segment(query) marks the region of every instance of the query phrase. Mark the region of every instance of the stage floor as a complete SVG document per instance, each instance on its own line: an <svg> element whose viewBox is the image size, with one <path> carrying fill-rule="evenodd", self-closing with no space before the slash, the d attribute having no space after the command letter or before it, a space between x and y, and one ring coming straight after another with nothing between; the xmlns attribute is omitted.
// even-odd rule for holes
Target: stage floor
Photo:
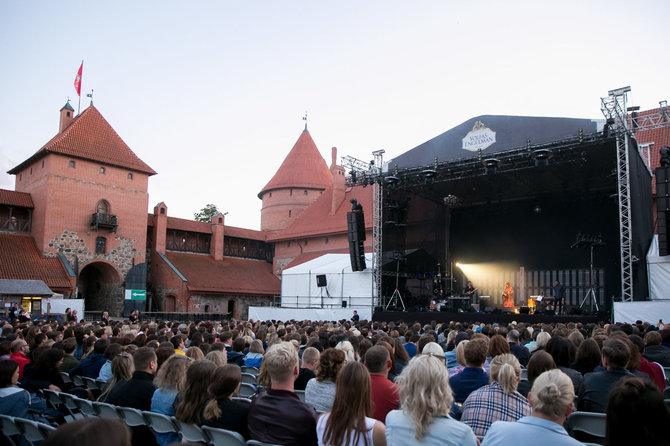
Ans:
<svg viewBox="0 0 670 446"><path fill-rule="evenodd" d="M604 314L594 315L556 315L534 314L493 313L426 311L428 312L404 312L378 311L373 314L372 320L377 321L392 322L403 321L408 324L418 322L422 324L426 324L435 321L439 323L443 323L452 321L461 322L468 322L472 323L477 322L490 324L495 323L506 325L514 321L534 324L535 323L558 323L579 322L584 324L589 323L597 323L600 321L609 322L609 315Z"/></svg>

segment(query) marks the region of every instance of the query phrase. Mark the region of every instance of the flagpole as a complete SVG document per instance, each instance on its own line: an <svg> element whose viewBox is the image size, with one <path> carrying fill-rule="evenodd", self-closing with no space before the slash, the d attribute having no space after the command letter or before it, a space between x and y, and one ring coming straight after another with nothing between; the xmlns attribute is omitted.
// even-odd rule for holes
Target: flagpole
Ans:
<svg viewBox="0 0 670 446"><path fill-rule="evenodd" d="M80 95L81 89L81 83L83 80L83 72L82 70L82 75L80 81L80 90L78 96L79 96L78 103L78 115L80 114L81 98L81 93ZM83 67L83 60L82 58L81 66Z"/></svg>

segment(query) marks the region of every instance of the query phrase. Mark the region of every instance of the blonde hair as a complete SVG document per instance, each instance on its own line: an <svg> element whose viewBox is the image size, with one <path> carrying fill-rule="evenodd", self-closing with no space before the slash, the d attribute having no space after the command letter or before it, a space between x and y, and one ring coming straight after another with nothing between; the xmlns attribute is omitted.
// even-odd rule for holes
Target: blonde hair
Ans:
<svg viewBox="0 0 670 446"><path fill-rule="evenodd" d="M567 410L573 404L574 394L574 389L572 381L565 373L558 369L554 369L543 372L540 376L536 378L529 393L529 398L532 404L533 410L541 413L550 418L557 419L564 417Z"/></svg>
<svg viewBox="0 0 670 446"><path fill-rule="evenodd" d="M551 335L547 332L542 331L538 334L536 338L536 348L545 347L548 342L551 338Z"/></svg>
<svg viewBox="0 0 670 446"><path fill-rule="evenodd" d="M293 370L298 364L298 355L296 350L292 343L288 342L280 342L269 347L267 352L264 356L262 364L264 364L272 382L281 382L287 380L292 376Z"/></svg>
<svg viewBox="0 0 670 446"><path fill-rule="evenodd" d="M185 355L193 360L201 360L205 358L205 356L201 349L199 347L193 346L194 347L190 347L186 350Z"/></svg>
<svg viewBox="0 0 670 446"><path fill-rule="evenodd" d="M345 359L344 363L346 363L350 361L354 361L356 360L353 346L350 341L346 340L342 341L341 341L334 347L337 349L342 350L345 354Z"/></svg>
<svg viewBox="0 0 670 446"><path fill-rule="evenodd" d="M396 379L399 389L399 397L402 409L408 415L414 424L416 440L420 440L427 434L435 416L447 416L453 402L452 390L449 384L448 373L443 361L431 355L422 354L413 358Z"/></svg>
<svg viewBox="0 0 670 446"><path fill-rule="evenodd" d="M490 363L491 382L497 381L501 386L505 394L511 394L517 389L518 383L521 373L520 363L514 355L508 353L495 356Z"/></svg>
<svg viewBox="0 0 670 446"><path fill-rule="evenodd" d="M252 353L258 353L263 354L264 350L262 342L259 340L256 340L252 341L249 348L249 352Z"/></svg>
<svg viewBox="0 0 670 446"><path fill-rule="evenodd" d="M154 383L160 390L165 391L178 392L183 390L186 376L186 371L192 360L182 355L172 355L163 363L158 371L154 380Z"/></svg>
<svg viewBox="0 0 670 446"><path fill-rule="evenodd" d="M444 351L442 347L438 344L434 342L428 342L423 348L421 352L422 355L434 356L446 362L446 358L444 355Z"/></svg>
<svg viewBox="0 0 670 446"><path fill-rule="evenodd" d="M466 363L464 351L465 351L465 347L470 341L466 339L461 341L456 348L456 359L459 365L465 367Z"/></svg>
<svg viewBox="0 0 670 446"><path fill-rule="evenodd" d="M209 360L214 363L217 367L217 368L227 364L227 355L225 354L221 351L217 350L213 350L208 353L205 357L205 359Z"/></svg>

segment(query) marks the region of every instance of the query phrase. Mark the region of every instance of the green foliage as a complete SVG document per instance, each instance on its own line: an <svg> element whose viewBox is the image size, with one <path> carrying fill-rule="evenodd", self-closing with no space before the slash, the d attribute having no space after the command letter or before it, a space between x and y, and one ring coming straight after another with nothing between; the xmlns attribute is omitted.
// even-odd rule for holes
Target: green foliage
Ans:
<svg viewBox="0 0 670 446"><path fill-rule="evenodd" d="M210 222L212 217L219 212L217 208L214 204L208 204L198 212L194 213L194 220L202 222Z"/></svg>

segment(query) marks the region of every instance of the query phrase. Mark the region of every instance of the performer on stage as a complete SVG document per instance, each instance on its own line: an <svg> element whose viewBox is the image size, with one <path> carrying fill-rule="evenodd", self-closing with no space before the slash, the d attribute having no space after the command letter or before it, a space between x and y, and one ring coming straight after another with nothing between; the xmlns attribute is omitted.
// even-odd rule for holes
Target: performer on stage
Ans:
<svg viewBox="0 0 670 446"><path fill-rule="evenodd" d="M477 297L476 292L476 288L473 286L471 281L468 281L466 286L463 291L463 294L468 297L469 297L470 301L470 304L476 304L478 303L476 297Z"/></svg>
<svg viewBox="0 0 670 446"><path fill-rule="evenodd" d="M555 279L553 288L555 301L554 305L556 310L556 314L564 314L565 296L565 289L563 285L559 281Z"/></svg>
<svg viewBox="0 0 670 446"><path fill-rule="evenodd" d="M504 292L503 290L502 297L503 305L505 308L514 307L514 291L510 283L509 282L505 282Z"/></svg>

